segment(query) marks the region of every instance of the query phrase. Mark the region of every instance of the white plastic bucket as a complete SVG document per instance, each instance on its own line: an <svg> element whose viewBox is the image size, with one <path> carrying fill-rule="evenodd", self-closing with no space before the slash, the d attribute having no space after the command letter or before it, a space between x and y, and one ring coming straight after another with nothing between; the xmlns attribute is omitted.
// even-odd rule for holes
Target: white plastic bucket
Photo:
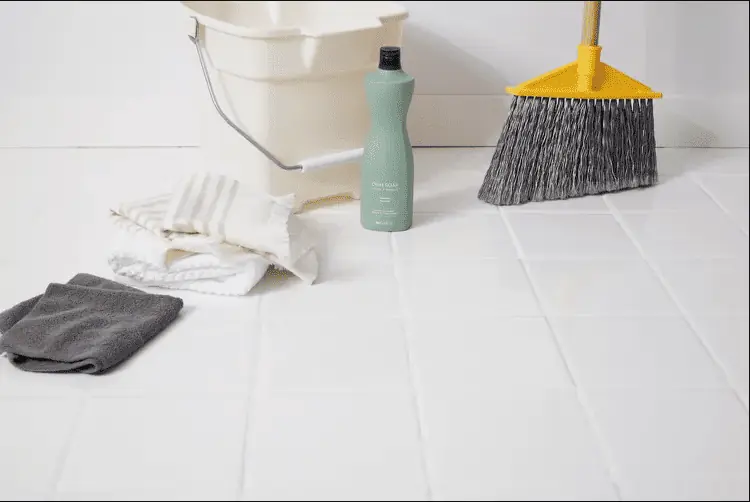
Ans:
<svg viewBox="0 0 750 502"><path fill-rule="evenodd" d="M182 1L188 15L190 38L198 49L196 72L203 70L208 89L201 103L201 151L206 168L235 178L271 195L296 194L298 207L312 201L339 196L359 197L359 161L369 121L369 111L364 92L364 75L377 67L379 48L385 45L401 45L403 23L409 13L397 3L376 1L244 1Z"/></svg>

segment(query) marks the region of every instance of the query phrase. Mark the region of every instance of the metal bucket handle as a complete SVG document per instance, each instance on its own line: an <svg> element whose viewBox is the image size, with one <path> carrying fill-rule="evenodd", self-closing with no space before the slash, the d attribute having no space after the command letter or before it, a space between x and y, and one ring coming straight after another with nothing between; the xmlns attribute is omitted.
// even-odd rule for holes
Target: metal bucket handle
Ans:
<svg viewBox="0 0 750 502"><path fill-rule="evenodd" d="M361 159L363 155L363 148L349 150L306 159L294 165L287 165L282 162L268 150L247 133L228 117L217 100L202 50L200 46L199 33L200 25L196 17L190 17L194 22L194 32L188 36L196 49L203 74L211 100L216 110L220 116L227 124L277 166L286 171L295 171L308 172L345 163L356 161Z"/></svg>

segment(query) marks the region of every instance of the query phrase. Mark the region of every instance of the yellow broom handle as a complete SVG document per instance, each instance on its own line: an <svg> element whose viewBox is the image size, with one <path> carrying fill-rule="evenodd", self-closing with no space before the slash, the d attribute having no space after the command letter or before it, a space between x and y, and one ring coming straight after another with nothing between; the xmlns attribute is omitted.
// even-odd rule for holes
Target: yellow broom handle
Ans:
<svg viewBox="0 0 750 502"><path fill-rule="evenodd" d="M601 1L584 1L584 13L583 26L581 40L581 45L588 46L598 46L600 18Z"/></svg>

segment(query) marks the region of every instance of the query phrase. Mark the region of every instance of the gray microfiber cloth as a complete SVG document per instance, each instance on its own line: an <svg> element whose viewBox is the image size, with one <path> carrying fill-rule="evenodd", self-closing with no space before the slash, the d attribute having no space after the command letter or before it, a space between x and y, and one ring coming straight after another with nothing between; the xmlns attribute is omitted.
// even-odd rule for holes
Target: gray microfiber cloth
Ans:
<svg viewBox="0 0 750 502"><path fill-rule="evenodd" d="M177 316L183 306L182 300L175 297L148 293L113 281L87 274L78 274L65 284L51 283L43 294L22 302L0 314L0 353L5 352L13 365L23 370L33 372L76 372L94 374L104 373L127 359L168 326Z"/></svg>

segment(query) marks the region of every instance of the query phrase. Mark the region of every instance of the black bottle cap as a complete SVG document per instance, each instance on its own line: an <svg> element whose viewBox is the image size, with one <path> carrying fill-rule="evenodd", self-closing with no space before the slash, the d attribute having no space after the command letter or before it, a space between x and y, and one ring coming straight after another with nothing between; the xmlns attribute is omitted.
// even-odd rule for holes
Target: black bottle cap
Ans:
<svg viewBox="0 0 750 502"><path fill-rule="evenodd" d="M380 54L379 69L386 70L401 70L401 51L400 47L389 46L385 46L380 48Z"/></svg>

